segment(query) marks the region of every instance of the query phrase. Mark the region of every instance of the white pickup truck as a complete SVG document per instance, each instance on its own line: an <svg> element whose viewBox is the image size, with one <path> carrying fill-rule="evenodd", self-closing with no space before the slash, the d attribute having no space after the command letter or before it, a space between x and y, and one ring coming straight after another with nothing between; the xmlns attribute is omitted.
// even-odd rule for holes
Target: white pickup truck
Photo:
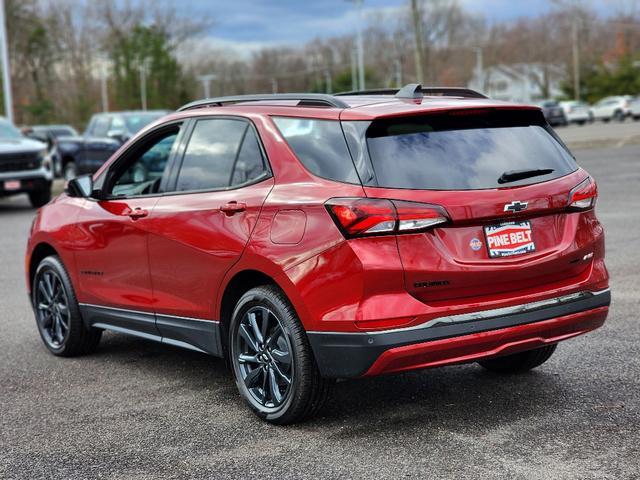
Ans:
<svg viewBox="0 0 640 480"><path fill-rule="evenodd" d="M51 198L51 188L53 177L52 163L47 150L47 145L41 142L24 137L16 127L4 118L0 118L0 197L24 193L28 194L32 206L37 208L49 202Z"/></svg>

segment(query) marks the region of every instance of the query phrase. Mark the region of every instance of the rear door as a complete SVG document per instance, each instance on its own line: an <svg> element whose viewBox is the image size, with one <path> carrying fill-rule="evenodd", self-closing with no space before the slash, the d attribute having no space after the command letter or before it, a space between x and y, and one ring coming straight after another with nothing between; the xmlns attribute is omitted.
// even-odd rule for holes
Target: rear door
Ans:
<svg viewBox="0 0 640 480"><path fill-rule="evenodd" d="M187 317L193 319L213 319L213 309L218 289L226 272L238 261L248 241L264 202L273 185L273 180L255 128L250 122L241 118L211 117L193 120L187 143L172 180L172 193L162 197L155 208L149 247L151 273L159 327L165 337L194 342L198 341L180 336L189 334L175 324L181 320L172 317Z"/></svg>
<svg viewBox="0 0 640 480"><path fill-rule="evenodd" d="M369 167L374 173L365 189L367 196L411 201L439 205L447 211L450 222L422 233L398 235L397 240L404 269L406 289L423 301L443 305L455 299L505 294L544 285L561 284L584 273L590 265L585 261L576 261L589 251L588 239L579 245L576 238L580 216L565 213L569 192L586 177L569 153L556 138L538 111L500 111L489 110L376 121L367 128L366 138Z"/></svg>

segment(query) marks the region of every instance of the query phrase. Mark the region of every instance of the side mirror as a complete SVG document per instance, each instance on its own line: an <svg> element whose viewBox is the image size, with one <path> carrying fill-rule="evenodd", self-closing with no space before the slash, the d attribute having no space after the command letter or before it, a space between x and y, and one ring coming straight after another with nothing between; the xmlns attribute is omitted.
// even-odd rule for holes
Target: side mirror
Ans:
<svg viewBox="0 0 640 480"><path fill-rule="evenodd" d="M108 137L117 141L121 143L124 143L127 139L128 138L127 134L124 130L118 129L116 130L111 130L107 132L107 137Z"/></svg>
<svg viewBox="0 0 640 480"><path fill-rule="evenodd" d="M65 192L68 196L72 197L87 198L91 197L93 190L93 180L91 175L83 175L72 179L68 181L65 188Z"/></svg>

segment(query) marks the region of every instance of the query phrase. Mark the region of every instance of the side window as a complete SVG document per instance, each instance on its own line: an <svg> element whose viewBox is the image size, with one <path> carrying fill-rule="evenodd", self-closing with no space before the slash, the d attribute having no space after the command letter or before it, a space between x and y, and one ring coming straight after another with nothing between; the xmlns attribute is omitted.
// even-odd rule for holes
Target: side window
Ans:
<svg viewBox="0 0 640 480"><path fill-rule="evenodd" d="M265 171L264 161L259 146L257 138L250 124L246 121L229 119L207 119L197 121L185 151L176 186L176 191L209 190L221 189L246 183L255 179L262 175Z"/></svg>
<svg viewBox="0 0 640 480"><path fill-rule="evenodd" d="M102 116L97 117L93 123L91 131L88 133L92 136L99 137L106 137L109 130L110 124L110 117L104 115L100 115Z"/></svg>
<svg viewBox="0 0 640 480"><path fill-rule="evenodd" d="M112 131L125 132L126 130L126 126L125 122L123 118L119 116L115 116L112 120L109 130Z"/></svg>
<svg viewBox="0 0 640 480"><path fill-rule="evenodd" d="M125 163L119 166L111 183L109 194L116 197L125 197L158 193L162 178L166 170L171 153L179 132L179 126L167 129L151 139L142 139L140 147L134 149Z"/></svg>
<svg viewBox="0 0 640 480"><path fill-rule="evenodd" d="M274 117L274 121L279 130L297 157L307 169L317 176L341 182L360 184L340 123L333 120L321 120L302 118Z"/></svg>
<svg viewBox="0 0 640 480"><path fill-rule="evenodd" d="M260 147L258 139L254 130L248 126L232 172L231 181L232 186L241 185L253 181L263 175L266 171L264 159Z"/></svg>

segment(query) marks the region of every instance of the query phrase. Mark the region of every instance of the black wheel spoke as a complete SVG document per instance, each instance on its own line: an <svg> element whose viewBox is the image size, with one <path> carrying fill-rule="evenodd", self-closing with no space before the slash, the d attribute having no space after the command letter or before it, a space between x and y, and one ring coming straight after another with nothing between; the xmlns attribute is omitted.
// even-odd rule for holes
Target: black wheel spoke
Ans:
<svg viewBox="0 0 640 480"><path fill-rule="evenodd" d="M273 331L269 337L267 338L265 342L265 346L270 347L276 342L279 337L283 334L282 329L279 324L276 324L276 325Z"/></svg>
<svg viewBox="0 0 640 480"><path fill-rule="evenodd" d="M260 363L260 361L257 357L257 355L244 354L240 354L238 357L239 362L242 363Z"/></svg>
<svg viewBox="0 0 640 480"><path fill-rule="evenodd" d="M257 324L257 320L255 312L252 312L248 314L248 316L249 322L251 326L253 331L254 337L258 345L259 345L263 344L264 340L262 333L260 329Z"/></svg>
<svg viewBox="0 0 640 480"><path fill-rule="evenodd" d="M39 293L43 296L45 301L49 304L52 302L52 299L48 292L47 293L46 287L44 281L40 281L38 285L38 289Z"/></svg>
<svg viewBox="0 0 640 480"><path fill-rule="evenodd" d="M259 367L249 371L244 380L245 384L249 389L257 387L259 382L258 382L261 372L262 374L262 369L263 368Z"/></svg>
<svg viewBox="0 0 640 480"><path fill-rule="evenodd" d="M241 324L239 328L239 331L240 335L251 349L256 352L260 351L259 350L259 347L246 326L247 325Z"/></svg>
<svg viewBox="0 0 640 480"><path fill-rule="evenodd" d="M285 383L289 384L291 383L291 379L283 373L279 366L278 365L275 361L272 365L274 370L277 375L285 381Z"/></svg>
<svg viewBox="0 0 640 480"><path fill-rule="evenodd" d="M269 388L271 399L275 405L279 405L282 401L283 397L279 386L276 378L276 374L273 368L269 368L268 372L269 376Z"/></svg>
<svg viewBox="0 0 640 480"><path fill-rule="evenodd" d="M259 310L261 313L261 334L263 339L266 339L267 337L269 326L269 316L270 312L265 308L260 306Z"/></svg>
<svg viewBox="0 0 640 480"><path fill-rule="evenodd" d="M49 301L52 301L54 296L53 285L51 278L53 276L48 272L46 273L45 273L43 277L45 288L47 292Z"/></svg>

